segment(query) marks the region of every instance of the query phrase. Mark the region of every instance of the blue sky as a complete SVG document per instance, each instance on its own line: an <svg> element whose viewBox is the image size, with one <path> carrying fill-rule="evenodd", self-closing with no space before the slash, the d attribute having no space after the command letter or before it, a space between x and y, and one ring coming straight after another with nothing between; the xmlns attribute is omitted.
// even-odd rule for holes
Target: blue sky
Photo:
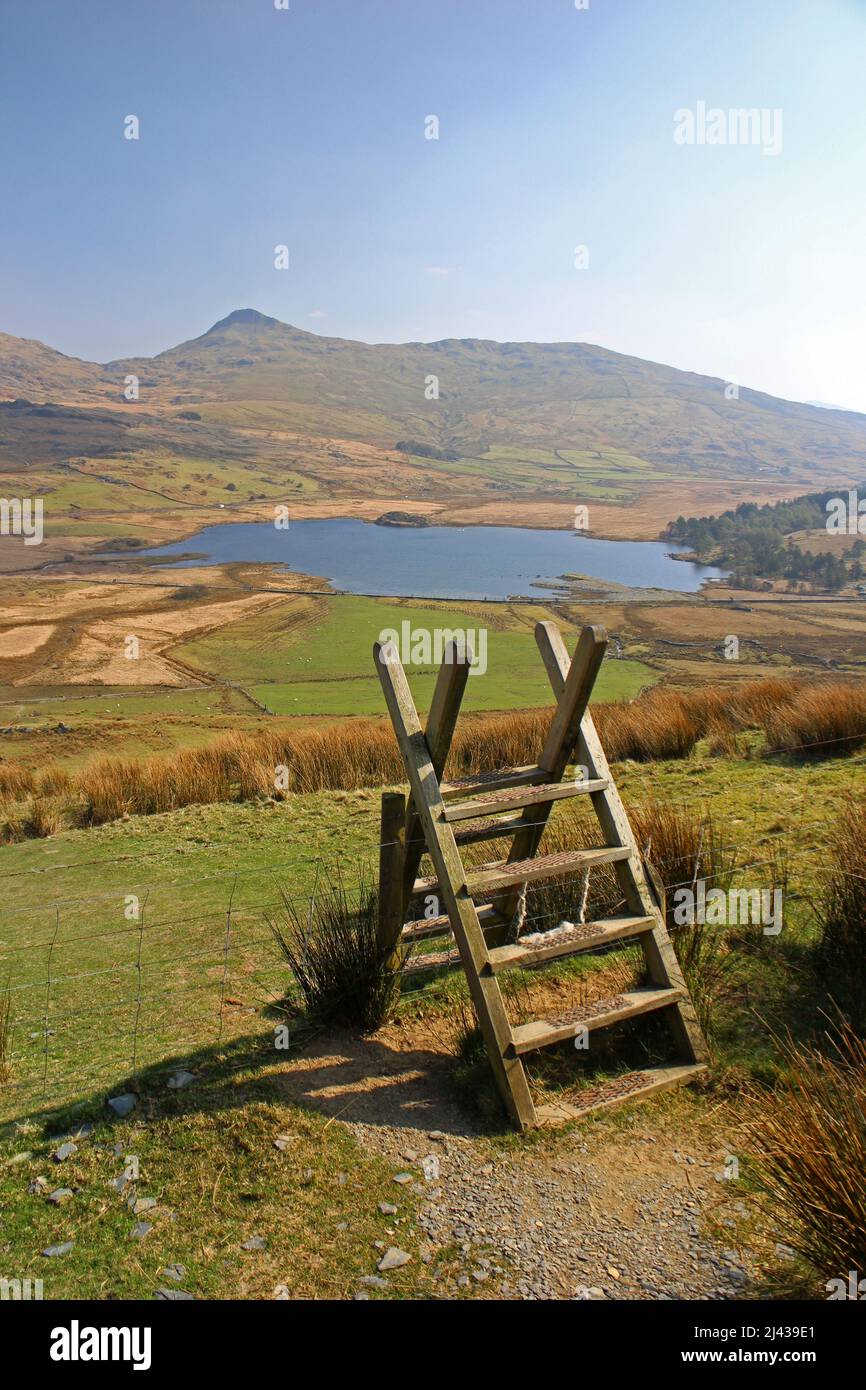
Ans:
<svg viewBox="0 0 866 1390"><path fill-rule="evenodd" d="M817 399L865 410L866 203L864 199L866 0L590 0L586 11L569 0L292 0L286 12L269 0L0 0L0 117L3 129L0 329L96 360L157 351L197 334L234 308L252 306L311 331L372 341L426 340L452 336L588 341L799 399ZM709 106L782 109L783 145L776 157L756 146L678 145L673 138L675 110ZM140 140L123 139L124 117L140 118ZM278 243L290 246L290 269L273 267ZM439 140L424 139L425 116L439 117ZM575 246L588 246L589 268L575 269Z"/></svg>

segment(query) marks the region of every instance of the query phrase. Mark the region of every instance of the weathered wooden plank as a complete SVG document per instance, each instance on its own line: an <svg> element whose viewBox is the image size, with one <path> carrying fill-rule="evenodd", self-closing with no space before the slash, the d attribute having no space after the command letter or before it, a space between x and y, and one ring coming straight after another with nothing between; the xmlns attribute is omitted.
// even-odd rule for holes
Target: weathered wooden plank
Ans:
<svg viewBox="0 0 866 1390"><path fill-rule="evenodd" d="M583 1008L579 1007L560 1017L534 1020L513 1029L513 1050L518 1055L562 1042L585 1030L592 1031L646 1013L669 1007L679 1000L681 992L674 989L644 987L599 1000Z"/></svg>
<svg viewBox="0 0 866 1390"><path fill-rule="evenodd" d="M383 643L374 643L374 659L410 783L412 795L438 879L454 935L462 957L470 992L496 1082L510 1115L521 1128L535 1124L535 1110L521 1060L507 1056L512 1033L497 982L493 974L485 973L487 949L475 906L466 889L464 870L451 828L444 821L442 800L431 752L422 730L403 668L394 649L383 657Z"/></svg>
<svg viewBox="0 0 866 1390"><path fill-rule="evenodd" d="M560 780L571 757L580 732L581 723L607 648L607 634L602 626L583 627L545 743L539 765L549 771L551 781Z"/></svg>
<svg viewBox="0 0 866 1390"><path fill-rule="evenodd" d="M654 919L646 916L626 916L582 924L565 924L545 931L522 935L517 943L496 947L490 951L490 968L496 973L505 969L519 968L528 969L573 954L599 949L618 941L635 937L653 926Z"/></svg>
<svg viewBox="0 0 866 1390"><path fill-rule="evenodd" d="M442 782L440 786L440 792L444 801L448 802L457 797L469 797L502 789L528 786L547 781L546 773L535 763L476 774L469 777Z"/></svg>
<svg viewBox="0 0 866 1390"><path fill-rule="evenodd" d="M503 860L481 866L466 873L466 886L472 896L482 893L491 893L517 883L529 883L557 877L564 877L601 864L615 862L628 856L630 852L627 848L602 846L580 850L559 852L555 855L536 857L521 861ZM434 876L416 880L412 895L437 895L440 887L439 878Z"/></svg>
<svg viewBox="0 0 866 1390"><path fill-rule="evenodd" d="M590 798L606 843L624 845L635 852L616 866L617 877L630 911L653 916L656 923L654 931L641 935L641 942L649 977L657 986L669 986L683 990L684 996L678 1006L665 1014L676 1044L684 1055L696 1063L704 1063L708 1056L706 1043L662 916L643 870L640 852L589 709L582 719L576 759L586 770L587 777L607 779L608 787ZM559 630L553 623L543 622L536 626L536 637L554 694L558 697L565 687L569 674L569 658Z"/></svg>
<svg viewBox="0 0 866 1390"><path fill-rule="evenodd" d="M591 781L562 782L541 784L530 787L485 793L471 800L445 804L445 818L449 823L542 804L602 790L605 784L600 780Z"/></svg>
<svg viewBox="0 0 866 1390"><path fill-rule="evenodd" d="M468 645L450 641L446 647L428 715L426 737L433 773L437 780L441 778L470 670L472 653ZM412 888L424 850L422 822L411 797L406 816L406 849L403 874L401 920L405 917Z"/></svg>
<svg viewBox="0 0 866 1390"><path fill-rule="evenodd" d="M523 824L521 815L515 815L462 830L455 830L455 840L458 846L483 842L490 840L501 839L514 834Z"/></svg>
<svg viewBox="0 0 866 1390"><path fill-rule="evenodd" d="M405 848L406 813L406 796L398 792L384 792L381 801L377 938L383 954L393 958L400 937L404 914L403 891L403 872Z"/></svg>
<svg viewBox="0 0 866 1390"><path fill-rule="evenodd" d="M571 758L593 687L604 657L607 644L607 634L602 626L587 626L582 629L573 661L568 668L539 761L546 774L545 781L552 784L560 781ZM536 853L552 808L549 803L540 807L527 808L524 814L525 828L515 835L509 857L515 861L525 860ZM517 908L519 897L519 890L497 900L496 906L509 921Z"/></svg>
<svg viewBox="0 0 866 1390"><path fill-rule="evenodd" d="M405 945L410 945L418 941L451 933L451 922L448 914L441 914L431 918L420 918L405 924L401 934L401 942ZM482 929L486 930L500 922L499 916L489 904L476 908L476 914Z"/></svg>
<svg viewBox="0 0 866 1390"><path fill-rule="evenodd" d="M652 1094L695 1079L708 1071L705 1065L688 1063L664 1067L648 1067L638 1072L625 1074L600 1084L568 1093L556 1101L537 1108L537 1120L540 1127L555 1127L579 1119L592 1112L635 1100L639 1101Z"/></svg>

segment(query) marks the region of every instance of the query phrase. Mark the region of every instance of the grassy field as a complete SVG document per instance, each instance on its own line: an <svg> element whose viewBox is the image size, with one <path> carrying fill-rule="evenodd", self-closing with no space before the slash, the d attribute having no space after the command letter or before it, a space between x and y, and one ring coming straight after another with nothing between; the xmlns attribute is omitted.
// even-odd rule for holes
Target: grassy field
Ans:
<svg viewBox="0 0 866 1390"><path fill-rule="evenodd" d="M241 693L222 686L190 690L168 690L147 688L88 690L83 693L35 691L10 688L0 689L0 758L38 768L54 761L73 771L103 753L123 752L127 756L142 756L164 752L167 747L188 747L207 742L221 732L254 729L261 724L260 714Z"/></svg>
<svg viewBox="0 0 866 1390"><path fill-rule="evenodd" d="M30 1100L42 1091L63 1101L75 1097L88 1076L118 1086L131 1069L185 1056L185 1049L254 1035L266 1049L283 1014L273 1011L287 980L268 927L284 889L302 903L325 873L356 883L357 866L376 878L379 798L375 791L290 796L287 801L201 806L5 846L0 854L6 909L0 921L0 975L13 991L14 1082ZM699 752L690 759L641 767L623 764L619 780L627 800L637 805L652 797L701 813L710 808L740 850L740 864L763 866L783 841L792 857L792 875L800 893L820 880L821 857L841 794L866 782L866 757L860 755L799 769L757 759L708 758ZM133 895L138 916L128 916Z"/></svg>
<svg viewBox="0 0 866 1390"><path fill-rule="evenodd" d="M394 1185L392 1165L363 1153L343 1129L283 1101L267 1072L235 1050L231 1066L217 1067L190 1092L165 1092L127 1120L111 1122L96 1108L86 1137L80 1137L81 1114L68 1131L77 1137L79 1151L60 1168L51 1158L59 1143L32 1126L11 1143L0 1141L0 1198L5 1211L0 1246L4 1272L15 1269L17 1278L43 1279L46 1299L80 1298L145 1299L160 1289L178 1289L197 1298L347 1298L375 1273L382 1248L395 1242L414 1259L389 1277L389 1297L410 1298L430 1294L430 1272L417 1258L418 1234L413 1225L416 1195ZM71 1191L60 1207L26 1193L27 1186L45 1174ZM60 1258L46 1259L38 1252L71 1241L73 1247ZM137 1178L116 1189L129 1167L129 1154L137 1160ZM365 1296L381 1297L374 1285Z"/></svg>
<svg viewBox="0 0 866 1390"><path fill-rule="evenodd" d="M406 621L412 630L458 629L487 634L487 670L470 678L463 706L468 710L510 709L550 703L549 687L532 634L534 625L546 612L541 606L465 604L384 600L350 596L321 598L302 624L294 622L292 608L274 610L208 636L180 644L173 654L192 668L240 681L273 712L283 714L376 714L382 711L382 692L372 664L372 644L384 629L401 630ZM636 660L607 660L594 692L599 700L629 697L656 678L650 668ZM425 709L431 697L438 667L431 661L409 665L409 676L420 708Z"/></svg>
<svg viewBox="0 0 866 1390"><path fill-rule="evenodd" d="M0 1091L6 1125L0 1131L0 1264L45 1282L45 1296L146 1297L174 1283L164 1268L181 1265L180 1287L198 1297L349 1297L360 1288L371 1297L407 1298L429 1296L450 1255L441 1252L434 1272L419 1257L415 1187L394 1187L394 1165L361 1150L343 1126L331 1124L315 1105L290 1101L280 1080L287 1059L305 1054L310 1029L284 1009L288 973L268 928L285 889L302 908L328 875L342 874L353 893L359 871L373 881L377 862L379 789L196 807L5 846L0 854L4 910L0 919L0 975L12 1001L8 1083ZM619 786L633 808L653 800L703 816L710 810L725 842L738 847L737 883L773 882L784 862L788 881L784 931L743 951L715 1019L713 1091L663 1100L644 1110L646 1126L678 1113L680 1126L707 1128L715 1109L735 1107L745 1082L771 1080L778 1062L769 1029L808 1032L820 1022L807 964L815 927L808 901L820 888L837 811L846 791L866 789L866 754L798 766L760 755L756 734L736 758L710 756L706 742L684 760L618 767ZM524 971L505 978L509 1007L520 1008L533 987L570 1006L628 965L628 949L611 957L573 958L544 973L544 986ZM396 1033L453 1036L468 1002L460 973L403 994ZM487 1107L490 1152L512 1143L498 1118L490 1125L489 1077L453 1056L454 1094ZM391 1243L412 1257L384 1288L360 1284ZM128 1119L108 1120L104 1101L133 1085L140 1101ZM84 1123L94 1126L62 1166L51 1158L61 1136L78 1134ZM59 1206L26 1191L38 1178L72 1192ZM139 1178L116 1190L131 1153L139 1164ZM173 1091L167 1083L179 1068L192 1074L190 1086ZM618 1113L592 1123L604 1133L629 1121ZM48 1261L39 1251L72 1240L68 1254ZM556 1137L541 1140L555 1162ZM556 1078L542 1070L539 1084L556 1086ZM129 1201L154 1202L136 1213ZM480 1286L458 1296L485 1296Z"/></svg>

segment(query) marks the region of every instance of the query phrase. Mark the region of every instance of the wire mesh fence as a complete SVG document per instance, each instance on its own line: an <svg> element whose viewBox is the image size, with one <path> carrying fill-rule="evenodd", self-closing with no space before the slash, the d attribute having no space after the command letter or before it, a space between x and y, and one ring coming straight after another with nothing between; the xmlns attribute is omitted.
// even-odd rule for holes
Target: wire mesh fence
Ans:
<svg viewBox="0 0 866 1390"><path fill-rule="evenodd" d="M340 879L350 897L374 881L381 844L368 834L363 847L347 852L306 842L286 843L286 856L257 865L227 862L219 871L200 873L189 855L176 875L157 876L158 861L129 855L35 866L0 874L0 998L6 1011L5 1080L0 1089L0 1117L5 1119L107 1093L148 1073L175 1070L235 1048L271 1056L289 1017L292 978L269 925L284 912L284 894L312 915L318 884ZM736 851L735 872L740 882L767 884L779 870L778 856L748 837L721 848ZM818 881L829 870L807 824L787 844L785 874ZM562 916L562 898L551 899L543 883L528 886L523 934L537 933L557 925ZM622 905L614 874L598 873L590 904L593 917L613 916ZM689 859L667 889L694 884L698 866ZM80 892L83 871L101 885L92 892ZM439 903L415 905L415 911L437 915ZM485 847L484 858L498 858L496 847ZM79 892L66 892L70 876ZM575 906L582 894L576 879ZM430 941L416 949L430 952Z"/></svg>
<svg viewBox="0 0 866 1390"><path fill-rule="evenodd" d="M97 862L92 868L102 876L114 872L117 886L90 893L66 894L64 881L72 867L79 882L81 863L39 870L38 902L22 902L12 883L22 875L0 877L4 909L0 915L0 997L6 1010L5 1084L0 1087L0 1117L24 1114L39 1106L84 1099L96 1088L124 1083L159 1065L182 1067L184 1059L241 1039L273 1049L275 1029L287 1018L282 1002L290 990L290 976L269 924L283 912L283 893L308 904L322 875L341 872L339 855L299 854L289 861L202 874L187 870L173 878L146 877L152 866L129 859Z"/></svg>

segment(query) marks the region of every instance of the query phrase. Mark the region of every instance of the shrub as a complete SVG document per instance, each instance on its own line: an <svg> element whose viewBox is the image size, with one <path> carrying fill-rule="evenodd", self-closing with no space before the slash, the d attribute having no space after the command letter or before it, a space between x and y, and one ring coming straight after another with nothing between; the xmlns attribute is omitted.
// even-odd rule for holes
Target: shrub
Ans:
<svg viewBox="0 0 866 1390"><path fill-rule="evenodd" d="M283 916L269 922L277 944L287 962L296 986L304 1002L309 1019L325 1023L339 1023L371 1031L382 1025L397 997L398 975L388 964L377 939L378 891L359 879L357 905L351 904L342 879L329 879L315 891L306 911L297 908L286 892L282 892Z"/></svg>
<svg viewBox="0 0 866 1390"><path fill-rule="evenodd" d="M847 1278L848 1270L866 1270L866 1043L844 1022L828 1035L829 1054L787 1039L781 1046L787 1070L775 1095L753 1093L759 1116L746 1127L756 1159L757 1181L768 1199L769 1209L786 1242L822 1279Z"/></svg>

